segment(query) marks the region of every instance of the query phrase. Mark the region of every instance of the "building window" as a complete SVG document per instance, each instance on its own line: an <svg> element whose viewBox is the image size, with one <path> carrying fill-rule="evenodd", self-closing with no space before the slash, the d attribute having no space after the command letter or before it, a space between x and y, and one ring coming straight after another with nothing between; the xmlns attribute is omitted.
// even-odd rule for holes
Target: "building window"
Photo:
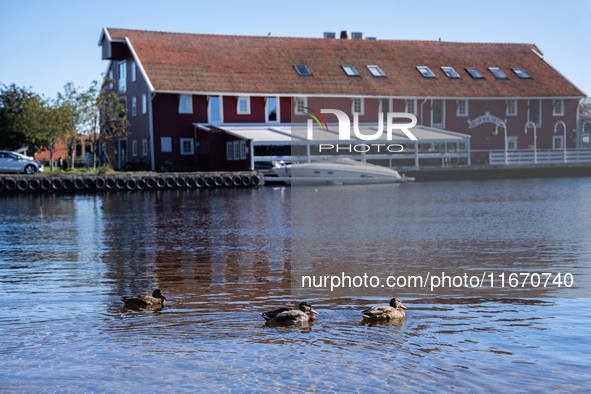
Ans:
<svg viewBox="0 0 591 394"><path fill-rule="evenodd" d="M517 136L508 136L507 139L507 149L510 150L517 150Z"/></svg>
<svg viewBox="0 0 591 394"><path fill-rule="evenodd" d="M525 72L522 69L518 68L512 68L513 71L519 78L524 79L531 79L531 77Z"/></svg>
<svg viewBox="0 0 591 394"><path fill-rule="evenodd" d="M147 112L147 98L146 94L143 94L142 97L142 114L146 114Z"/></svg>
<svg viewBox="0 0 591 394"><path fill-rule="evenodd" d="M506 115L509 116L516 116L517 114L517 101L515 100L507 100Z"/></svg>
<svg viewBox="0 0 591 394"><path fill-rule="evenodd" d="M489 67L489 71L498 79L508 79L504 73L497 67Z"/></svg>
<svg viewBox="0 0 591 394"><path fill-rule="evenodd" d="M563 116L564 114L564 101L563 99L559 99L554 102L553 113L554 116Z"/></svg>
<svg viewBox="0 0 591 394"><path fill-rule="evenodd" d="M304 115L306 110L307 104L307 98L305 97L297 97L295 101L296 101L295 106L295 114L302 115Z"/></svg>
<svg viewBox="0 0 591 394"><path fill-rule="evenodd" d="M416 115L416 99L408 99L406 103L406 112L412 114Z"/></svg>
<svg viewBox="0 0 591 394"><path fill-rule="evenodd" d="M466 100L458 100L457 112L457 116L468 116L468 101Z"/></svg>
<svg viewBox="0 0 591 394"><path fill-rule="evenodd" d="M132 99L132 116L136 116L137 114L137 100L136 96L133 96Z"/></svg>
<svg viewBox="0 0 591 394"><path fill-rule="evenodd" d="M192 138L182 138L180 139L181 151L181 155L190 155L194 154L194 142Z"/></svg>
<svg viewBox="0 0 591 394"><path fill-rule="evenodd" d="M536 127L541 127L541 100L530 100L529 103L528 117L528 121L530 121L534 123Z"/></svg>
<svg viewBox="0 0 591 394"><path fill-rule="evenodd" d="M119 84L119 92L122 93L126 92L126 62L120 62L118 68L119 66L118 72L119 70L118 78L119 76L118 86Z"/></svg>
<svg viewBox="0 0 591 394"><path fill-rule="evenodd" d="M109 81L109 89L112 89L113 87L113 79L114 81L113 75L113 71L111 71L113 70L109 71L108 77Z"/></svg>
<svg viewBox="0 0 591 394"><path fill-rule="evenodd" d="M245 160L247 158L246 153L246 141L242 140L240 142L240 158L241 160Z"/></svg>
<svg viewBox="0 0 591 394"><path fill-rule="evenodd" d="M465 70L470 74L473 79L485 79L483 75L475 68L466 68Z"/></svg>
<svg viewBox="0 0 591 394"><path fill-rule="evenodd" d="M132 142L132 154L134 157L137 156L138 152L137 146L137 142L138 141L134 140Z"/></svg>
<svg viewBox="0 0 591 394"><path fill-rule="evenodd" d="M428 68L430 67L422 66L418 66L417 69L422 75L423 77L428 78L436 78L434 73Z"/></svg>
<svg viewBox="0 0 591 394"><path fill-rule="evenodd" d="M355 98L353 99L352 108L352 112L353 114L358 113L356 114L363 115L364 113L364 99L362 98Z"/></svg>
<svg viewBox="0 0 591 394"><path fill-rule="evenodd" d="M563 149L563 136L553 136L553 149Z"/></svg>
<svg viewBox="0 0 591 394"><path fill-rule="evenodd" d="M136 82L136 63L132 61L131 64L131 80L132 82Z"/></svg>
<svg viewBox="0 0 591 394"><path fill-rule="evenodd" d="M179 106L179 113L192 113L192 96L190 95L180 95Z"/></svg>
<svg viewBox="0 0 591 394"><path fill-rule="evenodd" d="M250 114L250 97L245 96L241 96L238 98L237 107L237 113L240 114Z"/></svg>
<svg viewBox="0 0 591 394"><path fill-rule="evenodd" d="M223 105L221 96L210 96L209 99L208 113L209 115L209 122L214 123L219 123L223 122L223 109L222 105Z"/></svg>
<svg viewBox="0 0 591 394"><path fill-rule="evenodd" d="M240 141L233 141L233 159L236 160L240 160Z"/></svg>
<svg viewBox="0 0 591 394"><path fill-rule="evenodd" d="M439 128L445 128L445 119L444 115L445 109L445 100L432 100L432 127Z"/></svg>
<svg viewBox="0 0 591 394"><path fill-rule="evenodd" d="M227 153L226 151L227 159L228 160L233 160L233 143L230 141L226 143L226 147Z"/></svg>
<svg viewBox="0 0 591 394"><path fill-rule="evenodd" d="M375 65L371 65L367 66L368 69L374 77L385 77L385 75L383 71L381 70L379 66Z"/></svg>
<svg viewBox="0 0 591 394"><path fill-rule="evenodd" d="M460 77L455 70L451 67L441 67L441 68L446 75L451 79L459 79Z"/></svg>
<svg viewBox="0 0 591 394"><path fill-rule="evenodd" d="M347 76L354 77L358 77L359 75L358 73L353 66L347 65L343 65L341 66L343 70L347 75Z"/></svg>
<svg viewBox="0 0 591 394"><path fill-rule="evenodd" d="M143 156L147 156L148 152L148 144L147 139L143 139L142 142L142 152Z"/></svg>
<svg viewBox="0 0 591 394"><path fill-rule="evenodd" d="M266 103L266 121L269 122L278 122L279 120L279 110L278 103L279 99L276 97L268 97Z"/></svg>
<svg viewBox="0 0 591 394"><path fill-rule="evenodd" d="M308 68L304 65L294 65L295 70L297 71L300 76L312 76L312 75Z"/></svg>
<svg viewBox="0 0 591 394"><path fill-rule="evenodd" d="M172 144L171 137L161 137L161 151L164 152L172 152Z"/></svg>
<svg viewBox="0 0 591 394"><path fill-rule="evenodd" d="M382 99L381 101L380 108L380 112L386 114L389 112L391 112L391 103L390 105L391 100L389 99ZM386 115L384 115L384 120L386 120Z"/></svg>

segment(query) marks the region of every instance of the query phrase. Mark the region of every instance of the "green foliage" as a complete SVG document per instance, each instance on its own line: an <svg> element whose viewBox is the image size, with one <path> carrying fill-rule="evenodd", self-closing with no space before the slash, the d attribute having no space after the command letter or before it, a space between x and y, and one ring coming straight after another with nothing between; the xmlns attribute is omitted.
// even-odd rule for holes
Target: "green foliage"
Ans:
<svg viewBox="0 0 591 394"><path fill-rule="evenodd" d="M105 175L109 173L113 173L115 172L111 167L109 164L104 164L104 165L98 168L97 173L102 176Z"/></svg>
<svg viewBox="0 0 591 394"><path fill-rule="evenodd" d="M60 177L64 175L64 170L60 168L54 169L56 170L51 171L51 175L55 176L59 176Z"/></svg>
<svg viewBox="0 0 591 394"><path fill-rule="evenodd" d="M44 104L44 100L38 95L24 88L18 87L14 84L8 87L1 84L0 93L0 149L11 150L15 150L28 145L32 151L38 150L40 144L35 132L37 129L37 115L40 109Z"/></svg>

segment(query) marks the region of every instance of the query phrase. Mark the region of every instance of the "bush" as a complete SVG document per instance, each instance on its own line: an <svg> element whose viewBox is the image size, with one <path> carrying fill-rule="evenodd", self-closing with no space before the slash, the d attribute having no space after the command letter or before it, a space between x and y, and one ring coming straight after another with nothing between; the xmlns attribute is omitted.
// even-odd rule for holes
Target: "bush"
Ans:
<svg viewBox="0 0 591 394"><path fill-rule="evenodd" d="M103 176L110 172L113 172L113 170L109 164L105 164L101 167L99 167L97 173L102 176Z"/></svg>

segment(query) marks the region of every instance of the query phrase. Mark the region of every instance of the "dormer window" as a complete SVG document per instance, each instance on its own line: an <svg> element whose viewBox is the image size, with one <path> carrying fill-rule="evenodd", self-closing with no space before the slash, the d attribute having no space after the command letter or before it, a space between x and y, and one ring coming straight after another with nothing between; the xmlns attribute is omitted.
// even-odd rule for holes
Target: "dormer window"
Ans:
<svg viewBox="0 0 591 394"><path fill-rule="evenodd" d="M341 65L342 68L347 75L351 77L355 77L359 76L359 75L353 66L345 65Z"/></svg>
<svg viewBox="0 0 591 394"><path fill-rule="evenodd" d="M436 78L434 74L429 68L430 67L422 66L418 66L417 69L425 78Z"/></svg>
<svg viewBox="0 0 591 394"><path fill-rule="evenodd" d="M485 79L483 75L475 68L466 68L465 70L471 75L473 79Z"/></svg>
<svg viewBox="0 0 591 394"><path fill-rule="evenodd" d="M300 76L310 76L312 75L307 66L303 65L294 65L294 67Z"/></svg>
<svg viewBox="0 0 591 394"><path fill-rule="evenodd" d="M522 69L518 68L512 68L513 71L519 78L524 79L531 79L531 77L525 72Z"/></svg>
<svg viewBox="0 0 591 394"><path fill-rule="evenodd" d="M459 79L460 77L455 70L451 67L441 67L442 71L451 79Z"/></svg>
<svg viewBox="0 0 591 394"><path fill-rule="evenodd" d="M374 77L385 77L385 75L383 71L381 70L379 66L375 65L371 65L367 66L368 69Z"/></svg>
<svg viewBox="0 0 591 394"><path fill-rule="evenodd" d="M504 73L497 67L489 67L489 71L498 79L508 79Z"/></svg>

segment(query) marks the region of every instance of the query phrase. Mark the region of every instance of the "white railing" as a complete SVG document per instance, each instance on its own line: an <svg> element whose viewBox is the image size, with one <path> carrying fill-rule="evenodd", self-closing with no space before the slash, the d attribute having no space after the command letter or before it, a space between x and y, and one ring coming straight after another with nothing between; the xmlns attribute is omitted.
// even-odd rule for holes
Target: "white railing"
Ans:
<svg viewBox="0 0 591 394"><path fill-rule="evenodd" d="M505 162L505 151L489 151L489 161L491 165L518 164L547 164L591 162L591 149L570 149L565 152L563 150L549 151L537 151L535 155L533 150L527 150L507 151L507 162Z"/></svg>

